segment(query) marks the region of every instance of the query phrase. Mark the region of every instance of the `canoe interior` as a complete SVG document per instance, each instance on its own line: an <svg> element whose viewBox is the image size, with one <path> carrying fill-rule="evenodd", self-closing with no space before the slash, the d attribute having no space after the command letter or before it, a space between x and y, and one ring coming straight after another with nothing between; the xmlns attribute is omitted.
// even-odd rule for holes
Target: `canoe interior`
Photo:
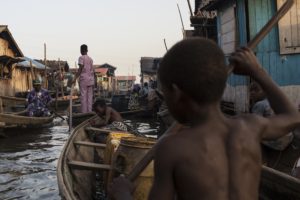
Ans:
<svg viewBox="0 0 300 200"><path fill-rule="evenodd" d="M10 124L8 125L39 125L48 124L52 122L54 118L54 115L52 115L48 117L32 117L24 116L24 114L23 112L18 115L19 114L12 114L0 113L0 122L5 123L6 125Z"/></svg>
<svg viewBox="0 0 300 200"><path fill-rule="evenodd" d="M264 146L262 147L263 157L263 162L267 165L263 168L261 181L260 194L264 196L261 199L291 200L300 199L300 180L293 177L291 175L294 164L300 156L300 142L298 138L294 138L293 142L283 151L276 151Z"/></svg>
<svg viewBox="0 0 300 200"><path fill-rule="evenodd" d="M77 147L72 143L75 141L90 141L90 140L84 129L88 122L85 122L75 128L67 142L64 147L59 159L57 171L58 179L58 183L60 191L61 196L67 200L76 199L92 199L92 191L94 180L95 175L93 171L89 170L84 170L70 169L68 165L68 160L74 160L86 162L94 162L94 149L90 147L85 147L83 146Z"/></svg>
<svg viewBox="0 0 300 200"><path fill-rule="evenodd" d="M289 175L265 166L264 166L262 170L260 186L260 199L263 200L296 200L300 199L300 183L299 179L294 178Z"/></svg>
<svg viewBox="0 0 300 200"><path fill-rule="evenodd" d="M93 199L97 196L101 195L106 196L108 184L111 180L114 167L112 166L114 153L119 143L118 141L123 137L135 137L132 134L124 132L105 130L94 128L90 128L87 132L86 129L89 125L87 120L75 128L63 149L58 162L57 171L58 182L60 193L63 198L68 200L75 199L88 200ZM114 141L109 145L106 141ZM104 167L104 169L98 167L100 166Z"/></svg>

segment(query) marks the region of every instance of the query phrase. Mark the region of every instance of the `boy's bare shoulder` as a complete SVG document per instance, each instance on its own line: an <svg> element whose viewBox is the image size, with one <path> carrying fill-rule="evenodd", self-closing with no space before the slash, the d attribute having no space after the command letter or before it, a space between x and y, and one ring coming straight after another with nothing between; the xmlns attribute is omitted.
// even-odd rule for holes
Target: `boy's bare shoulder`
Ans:
<svg viewBox="0 0 300 200"><path fill-rule="evenodd" d="M237 131L242 130L246 130L252 131L253 134L257 133L259 135L264 128L266 122L266 118L256 114L240 114L231 118L233 126L236 127Z"/></svg>
<svg viewBox="0 0 300 200"><path fill-rule="evenodd" d="M171 133L168 136L163 138L158 142L157 147L155 154L155 157L164 157L169 160L174 159L176 159L177 156L180 148L177 147L180 147L182 144L182 142L180 138L181 133Z"/></svg>

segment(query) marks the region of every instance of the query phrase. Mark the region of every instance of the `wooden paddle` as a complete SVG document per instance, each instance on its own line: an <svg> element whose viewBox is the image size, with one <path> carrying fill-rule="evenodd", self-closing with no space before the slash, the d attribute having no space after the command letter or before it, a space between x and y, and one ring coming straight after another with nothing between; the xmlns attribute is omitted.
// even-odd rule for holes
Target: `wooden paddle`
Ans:
<svg viewBox="0 0 300 200"><path fill-rule="evenodd" d="M72 109L73 105L73 100L72 102L73 98L72 99L73 95L73 92L75 84L76 83L72 84L70 94L70 102L69 109L70 107L69 114L69 130L71 133L72 127L72 121L73 107Z"/></svg>
<svg viewBox="0 0 300 200"><path fill-rule="evenodd" d="M289 10L293 5L294 4L294 0L287 0L286 2L276 13L269 21L253 39L249 42L247 46L252 49L256 47L259 42L266 36L273 27ZM129 180L133 182L148 165L152 160L154 156L155 151L157 147L157 144L155 144L133 169L129 174L127 177ZM175 123L167 130L161 138L166 137L166 135L172 131L172 132L176 132L176 130L179 130L181 126L179 124ZM234 68L232 66L229 72L230 74Z"/></svg>
<svg viewBox="0 0 300 200"><path fill-rule="evenodd" d="M51 113L56 114L54 115L62 119L63 120L65 120L65 118L63 117L55 111L54 110L50 110L50 112L53 112Z"/></svg>

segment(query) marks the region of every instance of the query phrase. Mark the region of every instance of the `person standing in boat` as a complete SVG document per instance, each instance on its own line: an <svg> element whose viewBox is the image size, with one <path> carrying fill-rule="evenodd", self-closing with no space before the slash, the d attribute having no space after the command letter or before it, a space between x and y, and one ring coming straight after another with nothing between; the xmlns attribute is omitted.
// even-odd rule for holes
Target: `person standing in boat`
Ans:
<svg viewBox="0 0 300 200"><path fill-rule="evenodd" d="M126 124L123 123L123 120L119 112L118 112L112 108L106 105L106 103L104 99L98 99L93 105L93 109L96 114L98 115L98 119L91 121L90 122L92 126L102 127L105 126L110 129L113 129L123 131L127 131L127 127Z"/></svg>
<svg viewBox="0 0 300 200"><path fill-rule="evenodd" d="M94 75L93 62L92 58L87 55L88 51L88 46L84 44L80 46L81 55L78 62L79 68L79 69L73 81L74 85L78 77L80 77L79 82L80 92L81 108L81 112L83 113L92 112L93 99L94 79Z"/></svg>
<svg viewBox="0 0 300 200"><path fill-rule="evenodd" d="M48 90L41 88L41 81L39 80L35 80L34 79L33 84L34 89L28 93L26 101L27 101L27 112L28 116L33 117L41 117L50 116L50 113L47 107L50 103L52 99L48 91Z"/></svg>
<svg viewBox="0 0 300 200"><path fill-rule="evenodd" d="M175 199L186 200L196 199L209 200L259 200L259 189L262 165L261 152L261 140L270 140L282 137L300 125L300 115L295 107L269 76L260 64L252 51L247 48L238 49L229 59L231 66L234 66L233 72L237 75L249 76L259 84L265 92L275 115L267 118L254 114L243 114L232 117L228 117L221 112L220 104L226 84L230 68L226 64L224 53L215 42L203 38L183 39L171 48L162 59L158 73L165 99L171 114L177 122L186 126L177 132L171 133L157 144L154 155L154 179L149 198L151 200L171 200ZM133 184L123 177L114 180L111 190L111 195L117 200L133 199L131 193L134 189Z"/></svg>

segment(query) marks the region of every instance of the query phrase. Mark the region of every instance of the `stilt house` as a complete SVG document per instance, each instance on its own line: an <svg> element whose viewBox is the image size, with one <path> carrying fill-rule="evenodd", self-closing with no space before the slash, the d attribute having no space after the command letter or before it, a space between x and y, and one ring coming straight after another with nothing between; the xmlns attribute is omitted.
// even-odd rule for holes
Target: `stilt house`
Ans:
<svg viewBox="0 0 300 200"><path fill-rule="evenodd" d="M294 0L295 3L291 10L283 18L254 50L257 57L266 71L296 105L300 104L300 26L300 0ZM285 0L215 0L210 2L202 9L211 10L217 10L217 16L218 43L225 53L227 57L239 47L247 44L259 31L285 2ZM227 88L223 97L225 101L233 102L235 110L239 112L244 112L249 110L249 85L251 80L242 76L231 75L228 81Z"/></svg>

